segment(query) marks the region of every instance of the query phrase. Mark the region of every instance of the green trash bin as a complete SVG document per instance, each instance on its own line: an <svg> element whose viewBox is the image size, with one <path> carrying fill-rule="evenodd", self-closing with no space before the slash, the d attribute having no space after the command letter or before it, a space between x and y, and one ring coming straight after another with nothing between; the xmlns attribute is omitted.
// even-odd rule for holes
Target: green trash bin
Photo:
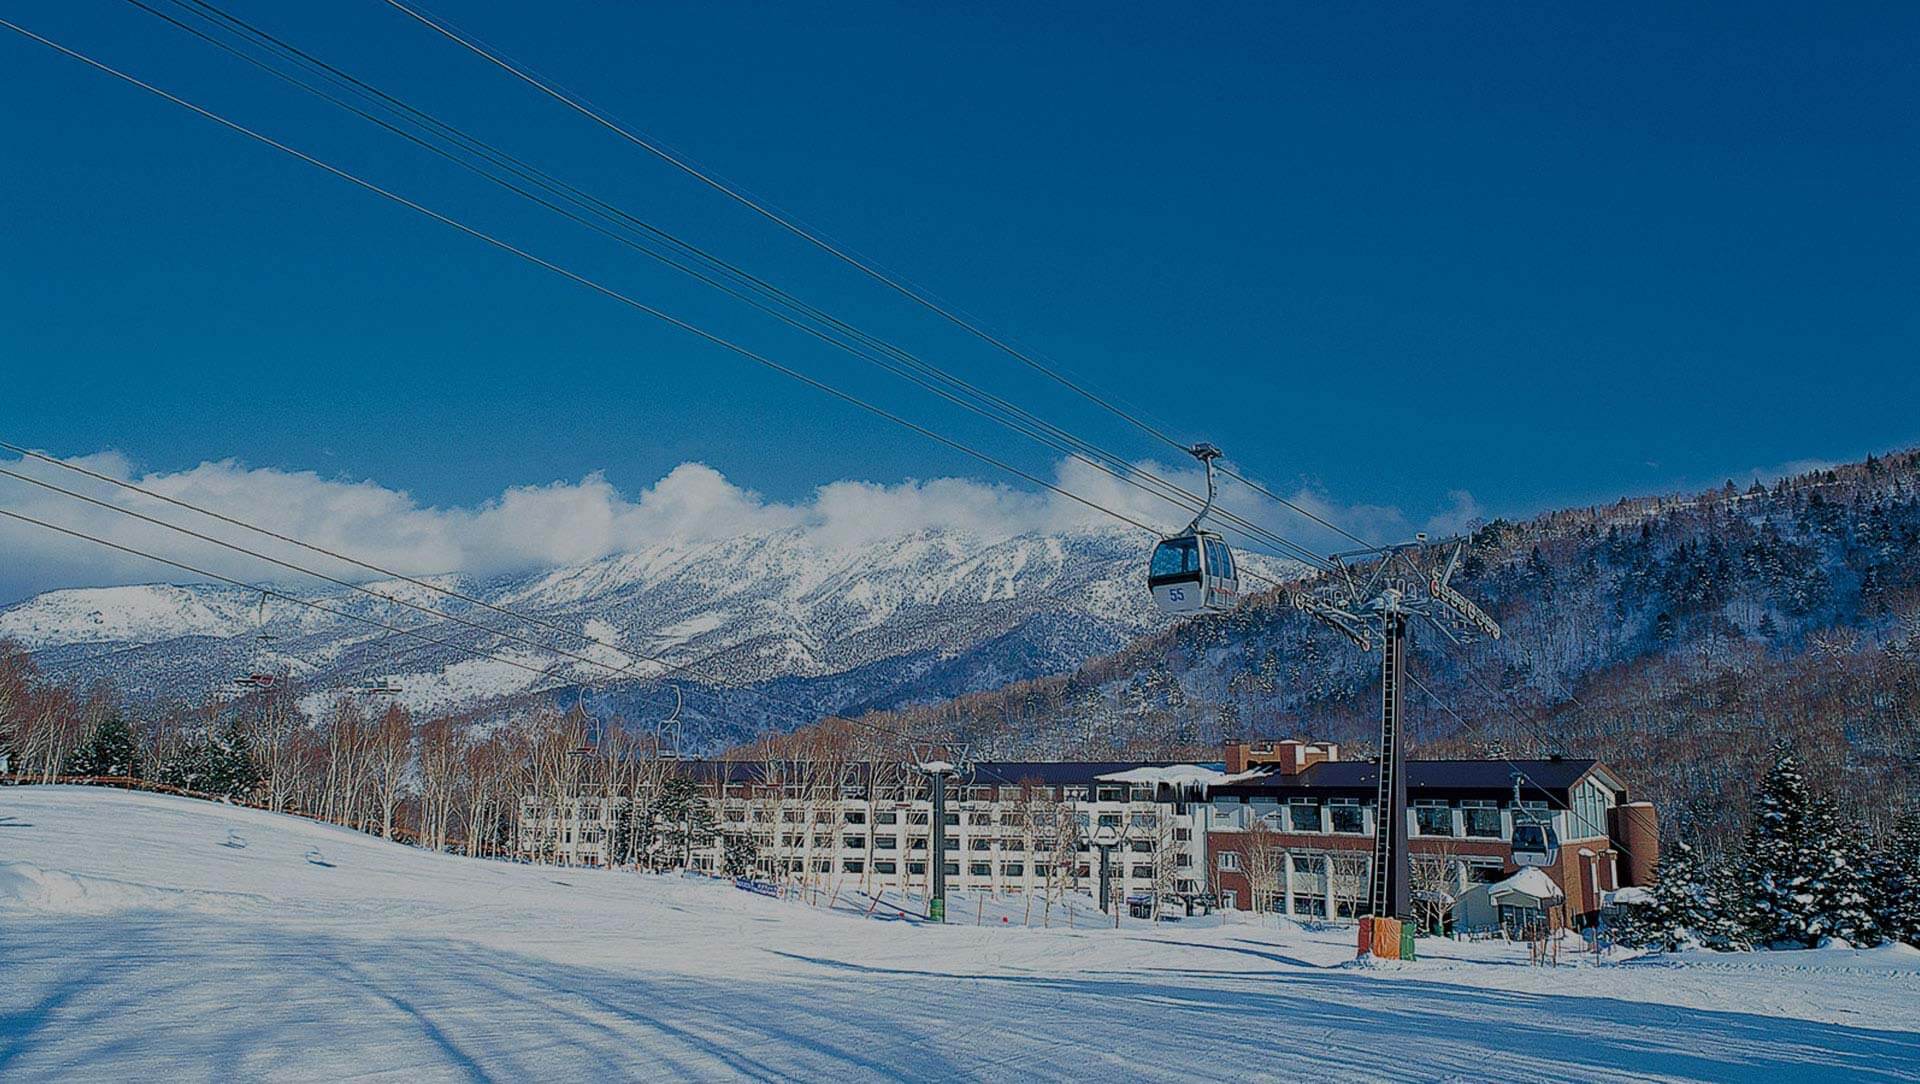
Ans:
<svg viewBox="0 0 1920 1084"><path fill-rule="evenodd" d="M1406 961L1415 960L1415 923L1408 922L1403 924L1401 930L1400 959Z"/></svg>
<svg viewBox="0 0 1920 1084"><path fill-rule="evenodd" d="M928 917L932 922L945 923L945 899L938 897L933 897L928 902Z"/></svg>

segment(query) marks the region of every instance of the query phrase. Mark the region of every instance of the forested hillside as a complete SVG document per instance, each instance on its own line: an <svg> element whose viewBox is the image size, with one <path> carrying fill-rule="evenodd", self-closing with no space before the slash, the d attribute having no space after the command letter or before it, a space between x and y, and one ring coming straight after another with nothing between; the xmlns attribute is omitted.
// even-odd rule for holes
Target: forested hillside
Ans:
<svg viewBox="0 0 1920 1084"><path fill-rule="evenodd" d="M1430 633L1414 646L1412 674L1433 691L1409 693L1410 733L1418 754L1562 752L1600 757L1621 769L1640 794L1663 805L1667 822L1710 846L1745 817L1744 796L1780 742L1795 748L1818 786L1855 806L1852 812L1879 826L1915 792L1920 750L1920 453L1911 451L1743 489L1729 485L1696 496L1640 498L1553 513L1525 522L1494 521L1476 530L1455 583L1497 617L1507 633L1501 641L1455 649ZM1297 612L1275 591L1229 615L1197 619L1144 639L1062 677L1040 679L883 719L971 739L981 755L1215 755L1222 737L1308 735L1370 747L1378 711L1377 661Z"/></svg>

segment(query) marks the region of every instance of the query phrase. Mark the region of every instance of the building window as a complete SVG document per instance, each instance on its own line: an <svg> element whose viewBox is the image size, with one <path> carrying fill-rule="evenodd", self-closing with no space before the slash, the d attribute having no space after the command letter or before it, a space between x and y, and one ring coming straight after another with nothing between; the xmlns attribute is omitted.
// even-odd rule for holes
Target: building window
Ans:
<svg viewBox="0 0 1920 1084"><path fill-rule="evenodd" d="M1326 917L1325 899L1321 896L1312 896L1294 895L1293 900L1293 907L1294 913L1315 917Z"/></svg>
<svg viewBox="0 0 1920 1084"><path fill-rule="evenodd" d="M1016 862L1002 864L1002 875L1005 877L1012 877L1016 878L1024 876L1024 863Z"/></svg>
<svg viewBox="0 0 1920 1084"><path fill-rule="evenodd" d="M860 859L844 859L842 865L843 872L854 873L859 873L864 872L864 861Z"/></svg>
<svg viewBox="0 0 1920 1084"><path fill-rule="evenodd" d="M1152 865L1136 864L1131 867L1131 875L1134 879L1141 880L1153 880L1154 872Z"/></svg>
<svg viewBox="0 0 1920 1084"><path fill-rule="evenodd" d="M1224 850L1218 853L1218 868L1222 871L1239 871L1241 867L1241 855L1238 851Z"/></svg>
<svg viewBox="0 0 1920 1084"><path fill-rule="evenodd" d="M1101 827L1119 828L1122 823L1122 815L1115 813L1099 814L1098 821L1098 825Z"/></svg>
<svg viewBox="0 0 1920 1084"><path fill-rule="evenodd" d="M875 823L882 825L894 825L898 824L898 815L897 811L892 811L877 811L875 815Z"/></svg>
<svg viewBox="0 0 1920 1084"><path fill-rule="evenodd" d="M1235 890L1223 890L1220 894L1221 905L1226 909L1237 909L1238 904L1237 893Z"/></svg>
<svg viewBox="0 0 1920 1084"><path fill-rule="evenodd" d="M1191 828L1179 827L1174 829L1173 837L1176 842L1189 842L1193 839Z"/></svg>
<svg viewBox="0 0 1920 1084"><path fill-rule="evenodd" d="M1465 835L1470 838L1498 839L1501 835L1501 817L1497 802L1489 800L1467 800L1461 802Z"/></svg>
<svg viewBox="0 0 1920 1084"><path fill-rule="evenodd" d="M847 835L843 837L842 843L844 847L852 849L860 849L865 847L866 837L859 835Z"/></svg>
<svg viewBox="0 0 1920 1084"><path fill-rule="evenodd" d="M1158 821L1157 813L1135 813L1132 818L1133 827L1151 829L1157 827Z"/></svg>
<svg viewBox="0 0 1920 1084"><path fill-rule="evenodd" d="M944 872L946 876L955 877L959 876L960 872L960 864L956 862L944 863Z"/></svg>
<svg viewBox="0 0 1920 1084"><path fill-rule="evenodd" d="M1152 853L1153 849L1153 844L1152 840L1138 839L1130 841L1129 847L1131 851L1135 853Z"/></svg>
<svg viewBox="0 0 1920 1084"><path fill-rule="evenodd" d="M1295 799L1288 802L1289 827L1296 832L1309 832L1316 833L1321 830L1321 819L1318 805L1310 800L1301 800Z"/></svg>
<svg viewBox="0 0 1920 1084"><path fill-rule="evenodd" d="M1453 833L1452 812L1445 803L1431 800L1423 800L1415 803L1415 816L1418 835L1451 837Z"/></svg>
<svg viewBox="0 0 1920 1084"><path fill-rule="evenodd" d="M851 810L846 812L845 817L845 823L853 825L864 825L868 819L865 810Z"/></svg>
<svg viewBox="0 0 1920 1084"><path fill-rule="evenodd" d="M960 841L957 838L949 836L943 838L942 842L944 851L949 851L958 850Z"/></svg>
<svg viewBox="0 0 1920 1084"><path fill-rule="evenodd" d="M991 873L991 864L988 862L971 862L968 868L969 875L975 877L990 877Z"/></svg>
<svg viewBox="0 0 1920 1084"><path fill-rule="evenodd" d="M987 851L991 849L991 839L986 837L975 837L970 840L969 849L973 851Z"/></svg>
<svg viewBox="0 0 1920 1084"><path fill-rule="evenodd" d="M960 815L955 812L947 812L943 814L943 823L948 826L958 826L960 823Z"/></svg>
<svg viewBox="0 0 1920 1084"><path fill-rule="evenodd" d="M874 837L874 848L880 850L897 850L899 841L898 837L889 835L887 836L878 836Z"/></svg>
<svg viewBox="0 0 1920 1084"><path fill-rule="evenodd" d="M985 812L973 812L968 814L967 823L971 826L987 826L992 824L992 817L991 813Z"/></svg>
<svg viewBox="0 0 1920 1084"><path fill-rule="evenodd" d="M890 875L897 872L897 863L891 860L877 860L874 864L874 872L881 874L886 874Z"/></svg>
<svg viewBox="0 0 1920 1084"><path fill-rule="evenodd" d="M1332 799L1328 803L1332 831L1336 833L1353 834L1365 834L1365 824L1363 807L1357 799Z"/></svg>
<svg viewBox="0 0 1920 1084"><path fill-rule="evenodd" d="M926 811L910 811L908 815L908 824L918 826L928 825L930 822L930 812Z"/></svg>
<svg viewBox="0 0 1920 1084"><path fill-rule="evenodd" d="M1176 867L1189 867L1193 864L1191 854L1184 852L1176 854Z"/></svg>
<svg viewBox="0 0 1920 1084"><path fill-rule="evenodd" d="M909 861L907 864L909 875L924 875L927 870L927 863L923 861Z"/></svg>

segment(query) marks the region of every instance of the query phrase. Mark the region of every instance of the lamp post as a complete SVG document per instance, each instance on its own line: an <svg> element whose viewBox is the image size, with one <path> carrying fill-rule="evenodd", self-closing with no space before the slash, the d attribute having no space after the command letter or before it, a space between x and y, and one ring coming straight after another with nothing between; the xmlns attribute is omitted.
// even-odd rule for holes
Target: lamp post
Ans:
<svg viewBox="0 0 1920 1084"><path fill-rule="evenodd" d="M1112 851L1122 843L1121 832L1112 826L1101 825L1095 828L1090 840L1100 853L1099 878L1099 901L1101 910L1105 912L1112 910L1115 928L1119 926L1119 911L1111 907L1111 891L1110 856Z"/></svg>
<svg viewBox="0 0 1920 1084"><path fill-rule="evenodd" d="M928 904L928 917L932 922L944 923L946 910L945 857L945 815L947 778L956 772L955 764L944 760L928 760L918 764L917 769L931 778L931 886Z"/></svg>

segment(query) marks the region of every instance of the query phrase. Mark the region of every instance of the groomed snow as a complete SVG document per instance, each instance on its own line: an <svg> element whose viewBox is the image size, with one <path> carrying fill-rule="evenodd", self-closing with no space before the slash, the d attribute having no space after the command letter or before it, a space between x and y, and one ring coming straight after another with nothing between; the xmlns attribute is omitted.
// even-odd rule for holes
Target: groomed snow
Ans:
<svg viewBox="0 0 1920 1084"><path fill-rule="evenodd" d="M1422 941L1422 961L1353 966L1350 930L1309 931L1290 924L1200 921L1104 928L1021 927L1023 903L955 899L951 925L939 928L853 898L838 910L761 897L718 882L476 861L422 852L303 820L181 799L82 788L0 788L0 1079L566 1079L1029 1079L1920 1080L1920 953L1894 949L1731 955L1685 954L1610 964L1531 968L1519 946Z"/></svg>

